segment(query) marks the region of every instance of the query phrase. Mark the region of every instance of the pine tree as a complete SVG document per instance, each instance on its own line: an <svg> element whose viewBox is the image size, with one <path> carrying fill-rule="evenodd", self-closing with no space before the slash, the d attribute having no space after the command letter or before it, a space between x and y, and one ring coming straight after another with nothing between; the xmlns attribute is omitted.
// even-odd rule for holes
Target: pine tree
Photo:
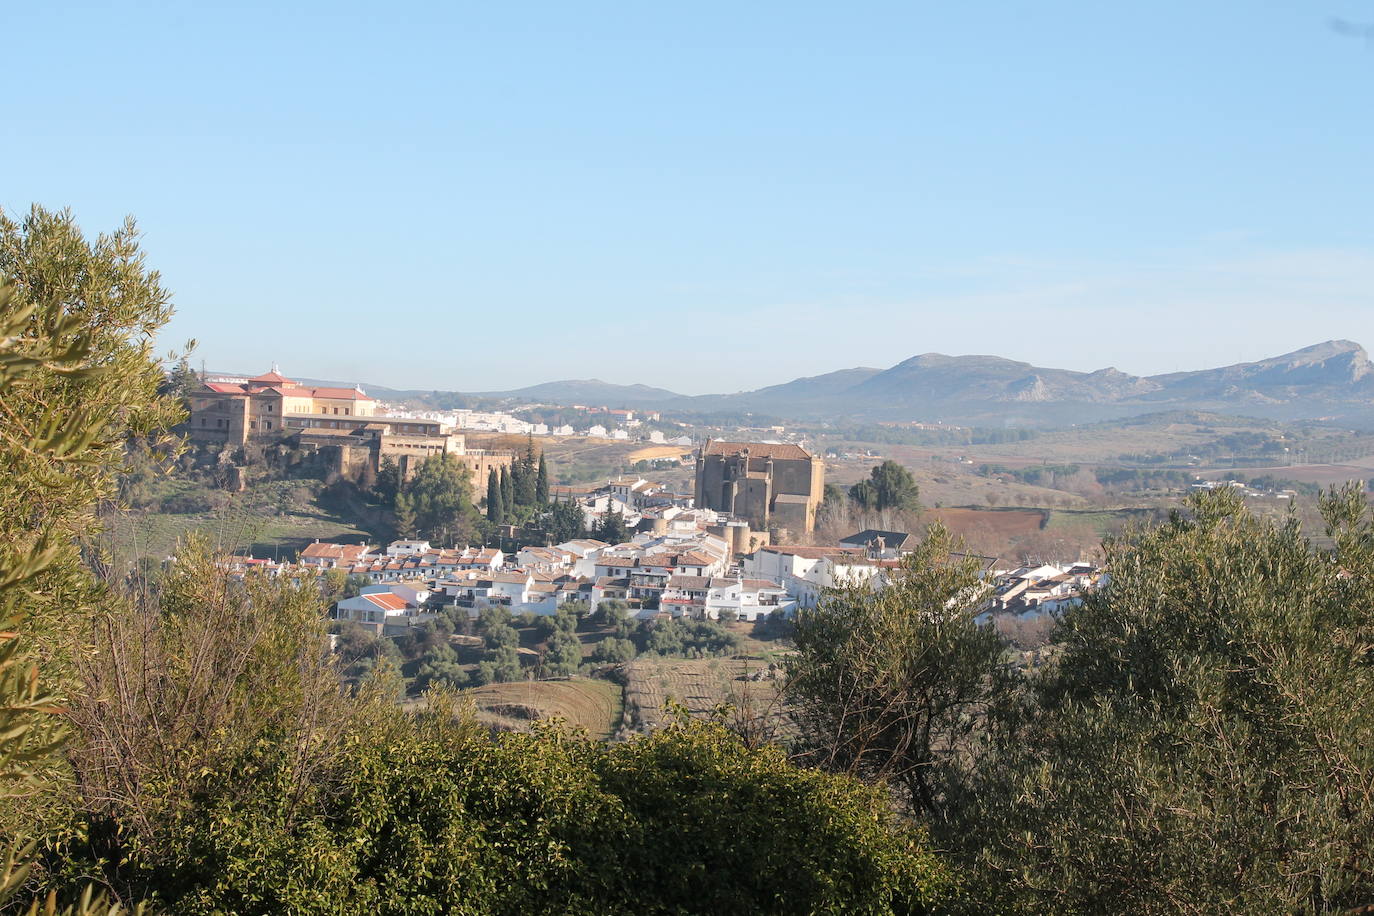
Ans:
<svg viewBox="0 0 1374 916"><path fill-rule="evenodd" d="M551 544L556 544L582 537L585 531L585 517L581 504L574 500L555 500L548 513L547 529Z"/></svg>
<svg viewBox="0 0 1374 916"><path fill-rule="evenodd" d="M629 534L623 515L619 510L605 513L596 530L596 535L600 540L613 545L622 543L628 540Z"/></svg>
<svg viewBox="0 0 1374 916"><path fill-rule="evenodd" d="M169 371L165 382L159 388L159 394L180 398L185 398L202 386L201 379L190 366L188 354L182 354L177 361Z"/></svg>
<svg viewBox="0 0 1374 916"><path fill-rule="evenodd" d="M416 536L447 543L463 543L473 532L477 514L472 502L472 494L468 468L457 461L452 455L442 454L427 458L412 477L404 484L396 505L398 529L413 528Z"/></svg>
<svg viewBox="0 0 1374 916"><path fill-rule="evenodd" d="M496 469L492 468L489 472L487 484L487 519L494 525L504 525L504 508L500 480Z"/></svg>
<svg viewBox="0 0 1374 916"><path fill-rule="evenodd" d="M385 503L394 503L396 496L400 491L402 483L400 470L395 460L390 455L382 458L373 489L378 499Z"/></svg>
<svg viewBox="0 0 1374 916"><path fill-rule="evenodd" d="M535 500L537 505L544 506L549 503L549 486L547 466L542 450L539 456L535 490Z"/></svg>

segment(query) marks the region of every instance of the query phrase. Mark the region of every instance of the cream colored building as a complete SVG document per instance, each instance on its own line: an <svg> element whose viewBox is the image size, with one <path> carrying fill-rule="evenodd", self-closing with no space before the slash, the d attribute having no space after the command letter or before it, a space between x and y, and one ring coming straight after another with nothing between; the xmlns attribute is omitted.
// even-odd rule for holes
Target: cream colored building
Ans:
<svg viewBox="0 0 1374 916"><path fill-rule="evenodd" d="M207 381L189 397L189 418L181 428L192 441L243 446L252 441L272 441L291 436L303 447L329 453L336 471L356 479L368 472L376 474L384 457L395 460L404 476L410 476L425 458L450 453L470 470L474 495L484 494L488 471L511 466L515 456L510 452L466 448L465 436L450 434L439 421L376 415L377 402L360 389L302 385L282 375L274 368L271 372L250 379Z"/></svg>
<svg viewBox="0 0 1374 916"><path fill-rule="evenodd" d="M374 416L376 401L359 389L300 385L274 371L243 381L208 381L190 395L189 418L184 428L193 441L224 442L242 446L254 438L270 438L292 428L298 429L311 427L352 429L359 425L357 419Z"/></svg>

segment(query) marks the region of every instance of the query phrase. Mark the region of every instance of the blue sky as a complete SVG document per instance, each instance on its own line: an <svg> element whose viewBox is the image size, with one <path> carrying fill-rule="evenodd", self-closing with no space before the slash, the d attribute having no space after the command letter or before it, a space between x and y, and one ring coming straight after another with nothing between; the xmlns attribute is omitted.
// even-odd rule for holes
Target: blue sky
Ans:
<svg viewBox="0 0 1374 916"><path fill-rule="evenodd" d="M574 376L653 384L689 393L746 389L855 365L887 366L919 352L994 353L1043 365L1153 373L1255 359L1338 336L1374 347L1374 45L1331 29L1331 18L1374 24L1374 0L1105 3L403 3L28 3L5 11L9 69L0 207L70 206L91 234L134 214L179 309L163 343L194 337L211 368L256 369L277 361L288 374L410 387L491 390Z"/></svg>

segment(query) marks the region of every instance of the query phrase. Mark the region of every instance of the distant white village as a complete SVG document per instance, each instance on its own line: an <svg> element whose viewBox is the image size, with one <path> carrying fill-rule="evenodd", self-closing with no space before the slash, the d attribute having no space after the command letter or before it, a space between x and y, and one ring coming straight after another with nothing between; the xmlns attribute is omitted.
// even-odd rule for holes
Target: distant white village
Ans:
<svg viewBox="0 0 1374 916"><path fill-rule="evenodd" d="M630 616L646 619L686 618L753 623L815 606L827 589L855 585L884 588L917 541L907 532L865 530L823 546L772 543L811 539L824 489L824 462L797 443L708 440L695 450L693 493L681 493L643 476L622 477L588 490L561 490L554 498L580 507L584 531L604 531L613 517L620 544L581 537L551 546L529 546L512 528L509 551L491 547L442 548L423 540L397 540L387 545L316 543L304 547L295 563L240 556L227 560L230 571L302 578L326 569L343 572L356 594L337 603L333 614L383 635L394 635L459 608L475 618L484 607L501 606L513 614L554 615L570 601L594 613L605 601L623 602ZM242 444L286 432L333 458L335 470L378 469L384 459L395 458L406 475L428 456L446 453L467 464L477 482L513 461L513 453L467 448L463 432L640 439L693 451L689 437L667 439L657 428L640 437L640 426L661 420L657 414L602 407L572 407L566 412L586 419L584 428L537 424L503 412L413 410L379 402L357 389L329 388L297 383L274 370L258 377L208 379L192 396L187 430L198 440ZM984 571L987 616L1057 613L1096 584L1098 571L1084 562L998 570L988 558Z"/></svg>
<svg viewBox="0 0 1374 916"><path fill-rule="evenodd" d="M692 447L693 443L689 436L669 437L659 430L651 430L641 435L637 432L646 422L655 422L661 418L658 413L584 406L573 406L568 410L585 414L587 423L577 426L567 424L551 427L547 424L531 422L508 413L459 409L447 411L414 410L382 403L378 407L377 415L400 420L411 420L435 422L450 428L476 432L489 432L513 435L602 438L615 441L642 440L652 444Z"/></svg>
<svg viewBox="0 0 1374 916"><path fill-rule="evenodd" d="M365 544L312 543L291 564L237 555L226 561L235 576L258 570L270 576L301 577L336 569L352 577L359 594L336 602L334 615L383 635L397 635L455 607L475 618L484 607L502 606L513 614L554 615L566 603L577 602L591 612L608 600L624 602L630 616L645 619L684 618L749 622L788 616L815 605L827 589L857 584L882 589L917 543L916 536L903 532L860 531L831 546L794 546L740 541L741 525L715 510L694 508L691 498L673 494L641 477L610 482L581 500L590 528L608 512L620 512L634 533L621 544L580 537L551 547L527 546L509 552L489 547L440 549L423 540L397 540L384 547ZM984 579L988 586L983 617L1057 614L1097 584L1100 571L1085 562L1000 569L985 557Z"/></svg>

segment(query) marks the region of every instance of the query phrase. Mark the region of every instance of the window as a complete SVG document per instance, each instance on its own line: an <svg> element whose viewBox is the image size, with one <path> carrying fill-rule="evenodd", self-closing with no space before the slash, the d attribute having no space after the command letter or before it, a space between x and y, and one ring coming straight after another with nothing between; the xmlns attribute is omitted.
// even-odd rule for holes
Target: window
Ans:
<svg viewBox="0 0 1374 916"><path fill-rule="evenodd" d="M350 414L350 409L348 408L344 408L344 415L346 416Z"/></svg>
<svg viewBox="0 0 1374 916"><path fill-rule="evenodd" d="M257 422L255 421L250 421L249 425L251 429L256 430L257 428Z"/></svg>
<svg viewBox="0 0 1374 916"><path fill-rule="evenodd" d="M265 424L265 428L270 430L271 428L272 430L272 422L270 421L266 421Z"/></svg>
<svg viewBox="0 0 1374 916"><path fill-rule="evenodd" d="M339 414L339 410L338 406L333 408L333 412L334 416Z"/></svg>

